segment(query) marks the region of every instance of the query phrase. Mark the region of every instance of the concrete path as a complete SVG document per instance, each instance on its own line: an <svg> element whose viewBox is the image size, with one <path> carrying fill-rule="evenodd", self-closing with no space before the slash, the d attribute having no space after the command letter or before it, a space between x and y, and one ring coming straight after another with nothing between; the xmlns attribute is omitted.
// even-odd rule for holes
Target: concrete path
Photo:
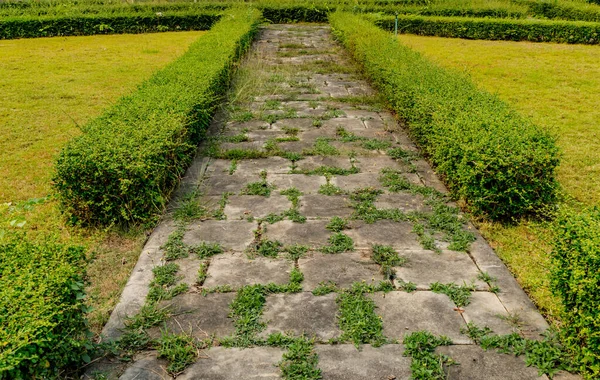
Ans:
<svg viewBox="0 0 600 380"><path fill-rule="evenodd" d="M132 363L115 365L104 375L109 378L134 379L212 379L299 378L289 374L291 346L267 340L278 333L307 338L312 349L305 361L318 356L315 379L408 379L411 375L411 356L404 356L403 339L416 330L449 337L453 344L437 350L460 364L444 368L450 379L538 379L537 368L526 367L522 358L482 350L463 332L469 321L500 334L516 333L536 339L548 326L491 248L446 198L446 190L393 115L384 110L375 93L343 50L333 40L328 25L274 25L265 27L235 78L229 105L214 122L208 138L183 181L169 216L155 229L103 334L108 340L122 336L125 319L139 313L149 293L159 301L154 306L169 313L167 319L144 330L148 337L162 341L134 354ZM192 357L179 369L168 368L173 359L155 350L170 334L179 334L195 341ZM175 282L153 283L153 267L176 264Z"/></svg>

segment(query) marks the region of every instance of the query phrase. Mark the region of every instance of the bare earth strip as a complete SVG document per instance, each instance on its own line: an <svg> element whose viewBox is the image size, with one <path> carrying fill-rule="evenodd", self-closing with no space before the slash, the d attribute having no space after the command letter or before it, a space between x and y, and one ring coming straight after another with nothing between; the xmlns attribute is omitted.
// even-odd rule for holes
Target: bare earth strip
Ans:
<svg viewBox="0 0 600 380"><path fill-rule="evenodd" d="M449 379L539 379L536 368L526 367L522 358L484 351L460 331L471 321L501 334L516 332L527 338L538 338L548 325L488 244L444 195L448 192L393 116L382 108L376 94L340 47L333 41L329 27L316 25L274 25L263 28L257 42L237 73L227 107L220 112L200 153L184 178L173 208L149 239L119 302L103 332L106 340L120 337L127 318L136 315L147 301L154 268L165 264L165 243L177 233L186 256L168 261L178 265L177 281L184 291L172 297L164 296L157 305L171 312L167 320L146 332L155 339L166 332L214 341L189 366L174 375L181 379L279 378L283 349L252 344L235 347L213 343L251 337L255 343L275 333L313 337L323 379L409 379L411 358L404 357L403 336L421 330L449 337L453 343L442 351L462 364L449 368ZM383 346L364 344L358 350L344 334L338 295L357 284L394 287L390 292L373 291L363 295L382 322ZM168 364L155 350L144 350L128 365L105 362L95 367L109 378L134 379L170 379L174 374L166 372ZM259 321L251 333L241 332L233 305L241 292L258 283L270 289L283 289L294 282L301 285L300 291L269 290L258 313ZM436 283L467 287L469 302L463 304L446 294L432 291ZM207 247L216 243L221 250L207 254ZM386 264L380 253L392 254L393 260ZM321 295L320 291L327 285L336 291ZM293 280L299 271L304 278Z"/></svg>

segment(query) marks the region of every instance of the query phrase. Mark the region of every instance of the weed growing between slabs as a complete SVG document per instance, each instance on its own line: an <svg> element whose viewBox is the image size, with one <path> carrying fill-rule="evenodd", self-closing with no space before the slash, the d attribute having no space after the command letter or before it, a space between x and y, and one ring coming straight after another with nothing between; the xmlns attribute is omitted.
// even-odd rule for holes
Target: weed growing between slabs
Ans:
<svg viewBox="0 0 600 380"><path fill-rule="evenodd" d="M247 184L246 188L242 192L241 194L246 195L258 195L266 197L269 197L274 187L273 185L267 182L267 171L261 171L260 175L261 179L260 181Z"/></svg>
<svg viewBox="0 0 600 380"><path fill-rule="evenodd" d="M427 331L417 331L405 336L403 342L405 349L404 356L411 356L411 379L442 380L447 378L442 365L449 365L454 363L447 355L435 354L435 349L440 346L449 345L453 343L445 336L436 337Z"/></svg>
<svg viewBox="0 0 600 380"><path fill-rule="evenodd" d="M385 281L377 285L369 285L365 283L354 283L349 289L345 289L340 291L336 300L339 306L339 313L338 320L339 326L343 333L340 338L340 341L352 341L357 348L361 344L370 344L376 347L386 343L386 339L383 334L383 324L381 319L375 312L375 302L364 294L379 291L388 292L393 290L393 285L389 282ZM330 285L324 284L325 286L319 292L331 289Z"/></svg>
<svg viewBox="0 0 600 380"><path fill-rule="evenodd" d="M430 289L435 293L439 293L447 295L455 304L458 308L466 306L470 303L471 293L476 290L474 285L457 285L453 283L443 284L437 282L430 284Z"/></svg>
<svg viewBox="0 0 600 380"><path fill-rule="evenodd" d="M353 239L341 232L336 232L330 236L328 240L329 244L320 248L321 252L329 254L336 254L345 252L349 252L354 250L354 244Z"/></svg>
<svg viewBox="0 0 600 380"><path fill-rule="evenodd" d="M300 214L299 210L301 191L294 187L288 189L280 191L280 194L286 196L291 203L292 203L292 207L280 214L276 214L272 213L266 216L264 220L270 224L274 224L275 223L283 220L286 218L296 223L302 223L306 222L306 217Z"/></svg>
<svg viewBox="0 0 600 380"><path fill-rule="evenodd" d="M384 276L385 279L392 280L396 277L393 267L402 265L406 263L407 259L398 255L397 251L393 247L384 245L372 244L372 253L371 258L373 261L381 266L381 272Z"/></svg>
<svg viewBox="0 0 600 380"><path fill-rule="evenodd" d="M561 370L575 372L575 365L573 359L559 342L558 336L553 332L547 332L543 340L535 340L525 339L516 333L505 335L494 335L492 331L487 327L481 328L471 322L467 326L462 332L468 336L485 350L494 349L502 353L518 356L524 355L526 364L538 368L538 372L540 376L545 374L551 377Z"/></svg>

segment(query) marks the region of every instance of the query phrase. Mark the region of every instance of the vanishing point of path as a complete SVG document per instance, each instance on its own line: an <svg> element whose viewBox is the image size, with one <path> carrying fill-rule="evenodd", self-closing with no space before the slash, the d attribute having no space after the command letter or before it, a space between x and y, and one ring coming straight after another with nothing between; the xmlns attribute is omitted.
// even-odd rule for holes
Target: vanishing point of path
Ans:
<svg viewBox="0 0 600 380"><path fill-rule="evenodd" d="M480 349L463 331L469 322L501 334L516 332L527 338L537 338L548 326L491 248L445 196L446 190L395 118L381 106L378 97L343 50L334 42L328 25L273 25L264 28L234 78L228 104L219 112L199 153L182 182L172 209L150 237L120 301L103 333L107 340L121 336L126 317L138 314L149 293L159 294L158 309L169 313L166 320L145 331L154 340L166 334L183 334L189 341L204 342L184 369L167 371L170 362L150 348L137 353L129 364L104 363L96 369L112 368L106 378L137 379L274 379L282 377L282 368L294 360L288 347L272 343L267 337L304 336L319 357L309 356L324 379L409 379L411 358L404 355L403 337L418 330L448 337L453 344L436 349L460 364L446 367L450 379L538 379L537 368L527 367L521 358ZM156 283L152 269L167 263L176 270L174 282Z"/></svg>

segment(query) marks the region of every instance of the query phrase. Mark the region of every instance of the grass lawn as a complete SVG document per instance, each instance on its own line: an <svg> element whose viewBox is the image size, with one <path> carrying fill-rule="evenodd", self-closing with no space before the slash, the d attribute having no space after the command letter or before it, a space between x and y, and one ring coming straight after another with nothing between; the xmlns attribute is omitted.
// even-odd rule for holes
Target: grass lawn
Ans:
<svg viewBox="0 0 600 380"><path fill-rule="evenodd" d="M402 35L398 38L404 44L420 52L440 65L466 72L476 84L497 95L532 120L554 132L563 154L558 176L570 206L583 205L600 205L600 108L597 103L600 96L600 47L592 46L500 41L477 41L408 35ZM484 234L494 244L497 251L538 305L552 319L556 317L560 307L550 293L548 278L549 263L548 256L551 232L547 225L541 222L525 221L516 226L505 226L495 223L486 223L480 226Z"/></svg>
<svg viewBox="0 0 600 380"><path fill-rule="evenodd" d="M93 254L88 269L90 284L88 291L91 303L95 310L90 317L93 329L97 332L106 320L120 293L138 256L144 237L142 233L132 233L127 236L108 231L86 230L66 227L54 201L50 195L54 158L64 144L79 133L78 125L83 125L117 100L120 96L131 92L154 72L184 53L189 45L205 32L179 32L150 34L28 39L0 41L0 147L0 239L3 229L19 226L32 236L38 233L56 235L59 239L88 246Z"/></svg>

